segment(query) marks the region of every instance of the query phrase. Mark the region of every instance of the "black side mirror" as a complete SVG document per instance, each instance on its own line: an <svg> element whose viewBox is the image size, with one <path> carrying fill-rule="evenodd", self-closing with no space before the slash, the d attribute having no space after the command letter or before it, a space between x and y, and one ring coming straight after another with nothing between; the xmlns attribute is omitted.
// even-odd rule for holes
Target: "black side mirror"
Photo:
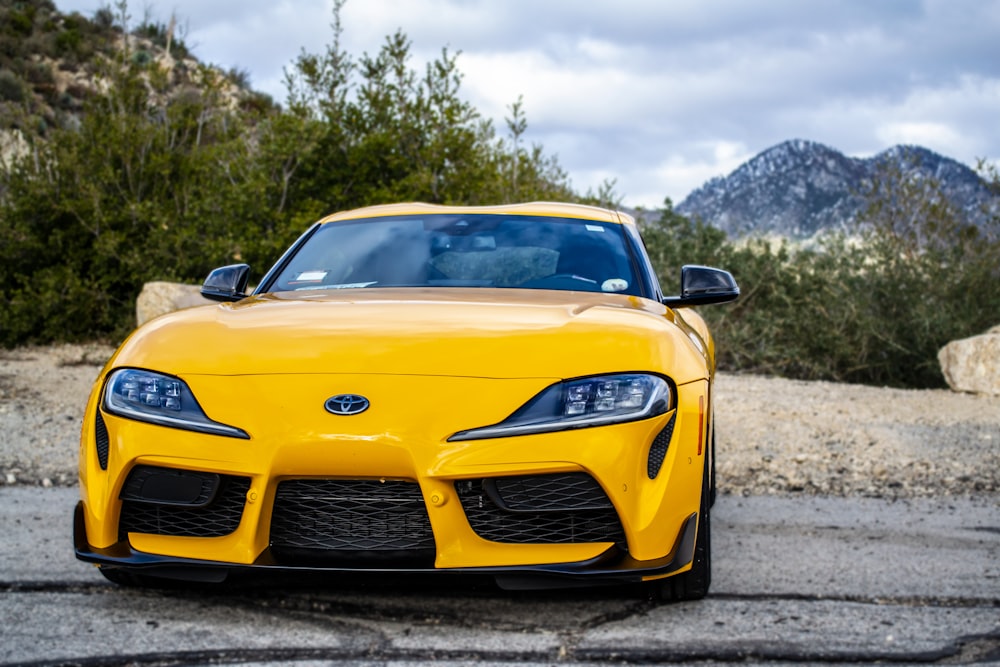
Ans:
<svg viewBox="0 0 1000 667"><path fill-rule="evenodd" d="M245 293L248 282L250 267L246 264L234 264L212 270L202 285L201 294L204 298L222 302L234 302L246 297Z"/></svg>
<svg viewBox="0 0 1000 667"><path fill-rule="evenodd" d="M737 299L741 293L734 278L729 272L716 268L694 265L684 265L681 270L681 295L663 298L663 304L672 307L703 305L729 302Z"/></svg>

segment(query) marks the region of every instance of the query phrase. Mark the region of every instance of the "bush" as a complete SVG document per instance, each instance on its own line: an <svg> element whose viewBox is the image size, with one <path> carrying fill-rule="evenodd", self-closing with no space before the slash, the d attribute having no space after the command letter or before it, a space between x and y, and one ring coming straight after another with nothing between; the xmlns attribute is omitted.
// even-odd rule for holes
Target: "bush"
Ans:
<svg viewBox="0 0 1000 667"><path fill-rule="evenodd" d="M0 101L20 102L25 99L25 93L23 84L20 78L10 70L0 70Z"/></svg>
<svg viewBox="0 0 1000 667"><path fill-rule="evenodd" d="M973 226L946 200L933 180L911 181L888 166L865 194L867 205L854 236L831 234L806 247L781 240L753 238L737 243L729 242L721 231L676 215L668 205L660 221L643 231L666 292L674 290L680 263L704 263L730 269L741 285L742 299L730 306L707 308L702 312L717 337L720 366L726 369L814 380L819 379L905 387L944 387L936 352L949 341L983 332L1000 320L1000 225L995 218L985 229Z"/></svg>
<svg viewBox="0 0 1000 667"><path fill-rule="evenodd" d="M461 78L454 56L445 52L420 75L408 67L410 44L402 32L389 37L379 54L354 61L338 49L339 24L335 19L335 43L323 55L302 54L289 71L287 110L259 93L242 96L239 111L229 110L217 84L206 83L198 94L149 98L147 51L107 70L107 92L70 91L87 102L80 123L70 123L71 98L54 97L60 113L47 119L29 112L16 117L17 125L47 135L24 161L0 177L0 345L124 336L133 323L134 300L144 282L154 280L200 281L213 266L242 260L264 269L311 222L328 211L396 200L475 204L537 199L580 200L554 158L520 143L527 126L519 102L512 106L511 141L498 140L491 125L457 94ZM1000 311L1000 221L976 229L950 206L932 180L910 181L888 167L864 194L868 205L853 236L830 235L807 247L769 238L731 242L721 230L674 213L669 201L661 217L642 232L666 293L676 293L681 264L708 264L731 270L744 293L736 304L702 309L716 335L721 368L795 377L921 387L942 385L935 354L942 344L995 326ZM28 92L17 75L19 68L53 95L52 71L12 57L0 70L0 101L21 102ZM98 12L98 24L75 18L63 27L85 37L80 50L101 42L94 34L113 31L107 13ZM76 38L33 35L64 49L73 47ZM143 27L156 40L166 39L162 25ZM603 202L615 200L609 186L590 198ZM0 52L14 42L0 38ZM1000 177L991 180L1000 198ZM13 28L0 24L5 38Z"/></svg>

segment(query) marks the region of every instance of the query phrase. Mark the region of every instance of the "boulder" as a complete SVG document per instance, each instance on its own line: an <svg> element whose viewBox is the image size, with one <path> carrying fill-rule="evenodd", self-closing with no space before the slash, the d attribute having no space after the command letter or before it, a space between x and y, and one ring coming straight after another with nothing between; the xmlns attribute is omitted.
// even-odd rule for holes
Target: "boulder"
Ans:
<svg viewBox="0 0 1000 667"><path fill-rule="evenodd" d="M218 303L200 296L200 286L166 282L152 282L144 284L136 302L136 311L137 327L158 316L181 309L195 306L208 305Z"/></svg>
<svg viewBox="0 0 1000 667"><path fill-rule="evenodd" d="M950 342L939 351L938 357L942 372L949 386L956 391L1000 395L1000 326L995 326L984 334Z"/></svg>

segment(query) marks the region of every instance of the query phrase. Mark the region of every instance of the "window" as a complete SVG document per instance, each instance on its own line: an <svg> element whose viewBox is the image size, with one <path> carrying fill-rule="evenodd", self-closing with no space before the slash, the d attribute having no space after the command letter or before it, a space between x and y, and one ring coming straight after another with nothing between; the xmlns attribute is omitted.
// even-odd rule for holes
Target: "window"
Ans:
<svg viewBox="0 0 1000 667"><path fill-rule="evenodd" d="M273 291L394 287L489 287L535 289L554 289L641 294L634 275L621 225L575 219L521 216L448 214L444 215L388 217L329 223L317 230L291 259L272 286Z"/></svg>

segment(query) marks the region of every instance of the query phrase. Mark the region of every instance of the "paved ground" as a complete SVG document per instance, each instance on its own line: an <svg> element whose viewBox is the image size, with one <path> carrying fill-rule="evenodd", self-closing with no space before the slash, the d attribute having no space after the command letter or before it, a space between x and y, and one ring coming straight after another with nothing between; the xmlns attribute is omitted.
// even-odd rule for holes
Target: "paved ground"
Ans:
<svg viewBox="0 0 1000 667"><path fill-rule="evenodd" d="M1000 662L1000 398L727 375L717 383L719 482L731 495L720 497L713 518L714 580L711 596L702 602L658 606L629 589L526 594L500 592L489 582L453 578L413 581L358 579L231 591L146 591L117 588L72 556L71 538L78 432L87 392L111 350L100 346L57 346L0 352L0 617L0 665L330 665L504 664L605 664L675 662L779 664Z"/></svg>
<svg viewBox="0 0 1000 667"><path fill-rule="evenodd" d="M0 619L0 664L74 665L330 665L506 664L605 664L675 662L804 663L1000 663L1000 500L951 498L896 501L860 498L722 496L713 515L714 580L711 597L701 602L659 606L631 590L507 593L484 581L446 578L415 581L356 579L273 588L243 588L228 592L129 590L108 584L92 567L75 561L71 549L71 513L78 492L73 488L0 487Z"/></svg>

